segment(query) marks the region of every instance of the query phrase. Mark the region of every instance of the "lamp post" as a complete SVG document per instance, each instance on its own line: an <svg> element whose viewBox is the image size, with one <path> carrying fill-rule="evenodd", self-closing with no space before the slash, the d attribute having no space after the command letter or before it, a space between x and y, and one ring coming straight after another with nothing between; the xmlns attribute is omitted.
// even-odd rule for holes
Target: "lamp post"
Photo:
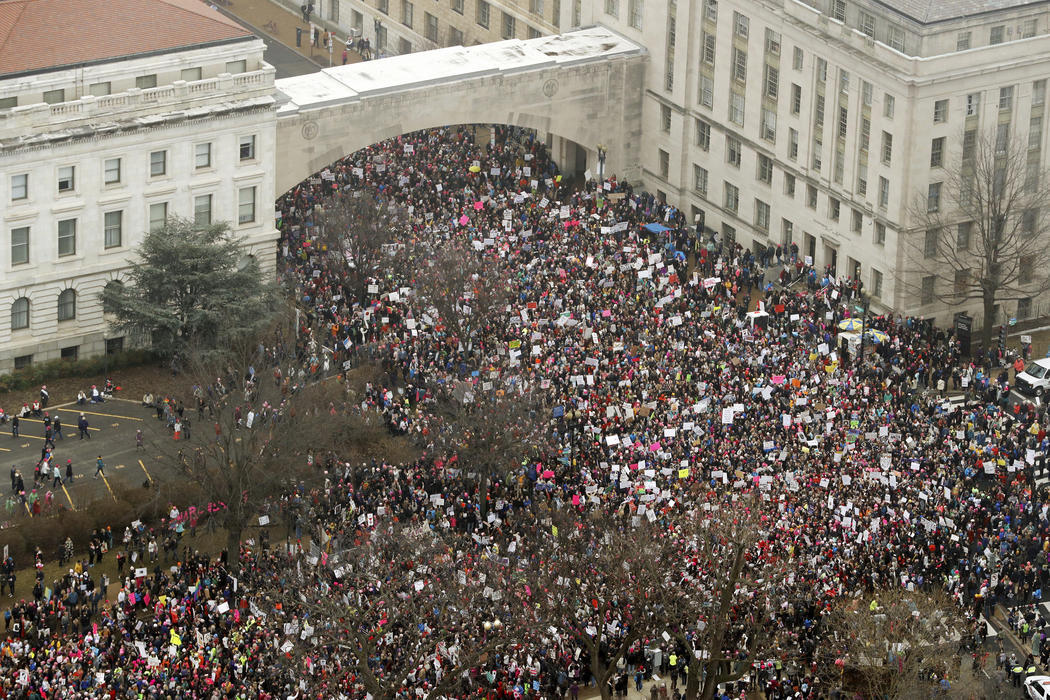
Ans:
<svg viewBox="0 0 1050 700"><path fill-rule="evenodd" d="M599 164L599 188L604 182L604 168L607 152L606 147L602 144L597 144L597 152Z"/></svg>

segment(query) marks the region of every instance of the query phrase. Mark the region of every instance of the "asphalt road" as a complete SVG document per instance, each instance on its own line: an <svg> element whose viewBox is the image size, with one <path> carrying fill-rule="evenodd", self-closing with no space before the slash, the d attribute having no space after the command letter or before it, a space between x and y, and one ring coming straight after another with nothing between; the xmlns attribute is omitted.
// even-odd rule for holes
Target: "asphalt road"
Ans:
<svg viewBox="0 0 1050 700"><path fill-rule="evenodd" d="M275 68L275 77L279 79L317 72L321 68L314 63L287 46L265 34L259 29L222 7L216 6L215 9L243 26L265 42L266 48L264 55L264 60Z"/></svg>

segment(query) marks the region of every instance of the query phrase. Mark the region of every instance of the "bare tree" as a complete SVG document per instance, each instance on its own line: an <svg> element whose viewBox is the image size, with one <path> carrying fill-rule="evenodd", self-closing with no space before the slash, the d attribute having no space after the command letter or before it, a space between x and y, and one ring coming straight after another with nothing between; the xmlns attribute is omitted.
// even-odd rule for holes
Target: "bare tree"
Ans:
<svg viewBox="0 0 1050 700"><path fill-rule="evenodd" d="M982 347L989 348L998 304L1039 296L1050 289L1050 180L1029 153L1028 145L1010 134L1008 125L1001 125L995 133L970 131L963 133L961 157L958 162L947 161L943 182L930 184L917 198L912 215L919 229L905 240L909 286L926 301L935 300L954 307L980 302L984 316ZM949 158L946 152L932 157Z"/></svg>
<svg viewBox="0 0 1050 700"><path fill-rule="evenodd" d="M940 590L930 592L894 588L874 592L867 598L843 598L824 619L826 647L822 654L829 677L840 676L844 687L861 692L867 697L890 698L911 698L922 694L920 688L932 689L944 678L954 686L963 678L958 652L960 641L969 627L964 612L950 596Z"/></svg>

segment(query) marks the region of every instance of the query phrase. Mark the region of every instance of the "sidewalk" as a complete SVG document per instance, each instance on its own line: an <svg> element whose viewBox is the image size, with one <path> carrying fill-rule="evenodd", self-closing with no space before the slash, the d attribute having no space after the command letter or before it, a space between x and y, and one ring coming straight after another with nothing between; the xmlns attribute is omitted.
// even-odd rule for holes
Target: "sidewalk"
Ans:
<svg viewBox="0 0 1050 700"><path fill-rule="evenodd" d="M320 68L329 67L329 53L319 41L317 47L310 46L310 24L303 22L302 15L291 11L271 0L228 0L227 4L214 3L219 11L233 16L251 26L256 32L280 43L295 53L311 61ZM337 33L331 54L332 65L341 65L346 36ZM363 60L356 51L347 51L347 63L356 63ZM311 20L321 30L328 28L336 28L329 22L319 21L312 15ZM296 28L302 29L302 47L296 47Z"/></svg>

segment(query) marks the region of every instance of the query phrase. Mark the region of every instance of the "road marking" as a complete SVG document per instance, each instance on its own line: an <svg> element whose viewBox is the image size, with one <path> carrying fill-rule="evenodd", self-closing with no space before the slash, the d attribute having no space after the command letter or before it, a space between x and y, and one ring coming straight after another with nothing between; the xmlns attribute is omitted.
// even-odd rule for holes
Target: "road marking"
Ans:
<svg viewBox="0 0 1050 700"><path fill-rule="evenodd" d="M28 501L27 501L23 503L30 517L32 518L33 516L31 509L28 503Z"/></svg>
<svg viewBox="0 0 1050 700"><path fill-rule="evenodd" d="M0 451L9 452L12 450L8 448L0 448Z"/></svg>
<svg viewBox="0 0 1050 700"><path fill-rule="evenodd" d="M151 484L153 483L153 479L152 477L146 468L142 460L140 459L139 458L138 462L145 473Z"/></svg>
<svg viewBox="0 0 1050 700"><path fill-rule="evenodd" d="M76 412L83 413L89 415L94 415L118 418L130 420L141 421L145 419L117 414L106 413L89 411L85 410L75 410L72 412Z"/></svg>
<svg viewBox="0 0 1050 700"><path fill-rule="evenodd" d="M76 508L66 487L64 483L60 484L70 504L71 509L75 511Z"/></svg>
<svg viewBox="0 0 1050 700"><path fill-rule="evenodd" d="M104 482L111 495L115 501L117 500L103 472L101 475Z"/></svg>
<svg viewBox="0 0 1050 700"><path fill-rule="evenodd" d="M22 418L21 421L22 422L42 423L45 422L41 419L31 418ZM89 430L99 431L101 429L97 428L89 427Z"/></svg>
<svg viewBox="0 0 1050 700"><path fill-rule="evenodd" d="M115 464L115 469L124 469L126 465L120 464L116 465Z"/></svg>

